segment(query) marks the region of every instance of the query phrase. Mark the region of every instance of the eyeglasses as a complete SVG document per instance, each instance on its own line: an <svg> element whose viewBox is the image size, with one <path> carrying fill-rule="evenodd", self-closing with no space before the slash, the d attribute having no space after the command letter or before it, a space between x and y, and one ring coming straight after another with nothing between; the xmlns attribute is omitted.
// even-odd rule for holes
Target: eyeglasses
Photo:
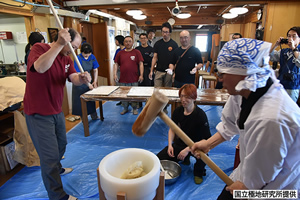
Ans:
<svg viewBox="0 0 300 200"><path fill-rule="evenodd" d="M299 37L299 36L295 34L296 35L289 35L286 37L291 38L295 39Z"/></svg>
<svg viewBox="0 0 300 200"><path fill-rule="evenodd" d="M162 31L163 34L169 34L171 32L167 31Z"/></svg>
<svg viewBox="0 0 300 200"><path fill-rule="evenodd" d="M180 97L181 98L191 99L190 96L181 94Z"/></svg>
<svg viewBox="0 0 300 200"><path fill-rule="evenodd" d="M186 36L182 37L180 37L180 40L187 40L189 38Z"/></svg>

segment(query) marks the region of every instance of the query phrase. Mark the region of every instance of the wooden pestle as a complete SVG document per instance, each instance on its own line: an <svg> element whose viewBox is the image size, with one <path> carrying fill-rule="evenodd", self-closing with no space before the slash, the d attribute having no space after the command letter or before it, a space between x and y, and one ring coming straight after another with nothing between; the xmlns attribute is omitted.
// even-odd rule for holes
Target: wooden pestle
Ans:
<svg viewBox="0 0 300 200"><path fill-rule="evenodd" d="M190 147L194 146L194 142L175 124L162 110L168 102L168 98L164 95L158 92L159 91L154 91L154 92L150 99L135 122L132 127L132 131L135 135L139 136L143 136L149 129L155 120L158 115L174 132L184 143ZM227 185L231 185L233 182L204 152L199 151L200 157L201 155L201 160L209 166Z"/></svg>

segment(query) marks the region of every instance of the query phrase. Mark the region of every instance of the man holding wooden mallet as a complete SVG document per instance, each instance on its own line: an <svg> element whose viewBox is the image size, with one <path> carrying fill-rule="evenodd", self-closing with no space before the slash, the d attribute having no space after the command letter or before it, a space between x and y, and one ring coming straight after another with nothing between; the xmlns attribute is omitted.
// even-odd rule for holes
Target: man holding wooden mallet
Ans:
<svg viewBox="0 0 300 200"><path fill-rule="evenodd" d="M73 51L67 45L70 41L73 49L77 49L81 43L81 35L73 29L64 28L60 30L57 37L54 42L50 44L40 43L35 44L32 48L28 59L26 89L24 99L24 109L28 130L34 145L40 158L41 172L42 178L50 200L58 200L77 199L65 193L60 176L71 172L73 168L62 168L60 161L65 151L67 142L64 113L62 111L62 104L63 100L65 83L67 79L76 85L89 84L92 79L88 72L77 73L74 67L74 63L68 55Z"/></svg>

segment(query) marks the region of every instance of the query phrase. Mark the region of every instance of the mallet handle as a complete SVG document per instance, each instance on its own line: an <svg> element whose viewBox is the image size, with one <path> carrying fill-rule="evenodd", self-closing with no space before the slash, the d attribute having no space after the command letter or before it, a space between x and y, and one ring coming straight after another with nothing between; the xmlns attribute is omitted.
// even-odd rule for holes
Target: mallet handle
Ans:
<svg viewBox="0 0 300 200"><path fill-rule="evenodd" d="M177 126L165 113L160 111L159 116L171 129L171 130L175 132L175 133L180 139L184 141L184 143L190 147L194 146L194 142ZM233 181L216 165L204 152L200 151L199 151L201 156L201 160L209 166L227 185L229 185L233 184Z"/></svg>
<svg viewBox="0 0 300 200"><path fill-rule="evenodd" d="M52 3L51 0L46 0L49 5L52 12L58 24L60 29L64 29L61 23L60 19L59 19L57 14L55 8L54 8ZM69 48L71 51L71 52L80 71L80 72L84 73L84 71L80 63L70 42L67 43L67 44ZM88 89L93 89L93 86L89 83L86 85L90 88Z"/></svg>

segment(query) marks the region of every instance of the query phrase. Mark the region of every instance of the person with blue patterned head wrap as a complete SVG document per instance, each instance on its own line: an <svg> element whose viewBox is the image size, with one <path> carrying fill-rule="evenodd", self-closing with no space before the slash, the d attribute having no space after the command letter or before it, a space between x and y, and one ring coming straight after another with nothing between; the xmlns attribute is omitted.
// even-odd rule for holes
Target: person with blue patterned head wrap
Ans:
<svg viewBox="0 0 300 200"><path fill-rule="evenodd" d="M255 92L257 88L260 88L265 86L268 79L270 76L274 79L273 81L277 82L273 72L269 66L269 52L272 44L267 42L246 38L241 38L226 43L221 50L218 56L217 67L219 74L230 74L246 76L237 85L235 89L236 91L240 91L244 89L249 90Z"/></svg>
<svg viewBox="0 0 300 200"><path fill-rule="evenodd" d="M269 59L268 55L272 44L265 42L252 39L243 38L227 42L218 55L218 60L217 65L220 81L222 81L230 96L222 112L221 122L216 126L217 132L213 136L208 139L196 143L192 148L192 152L197 158L201 156L196 151L200 150L206 153L219 144L227 140L231 140L235 135L239 135L240 145L240 163L230 176L234 183L229 186L225 186L217 200L228 200L233 199L233 190L294 190L295 194L299 192L300 184L300 162L299 158L300 146L300 110L296 103L290 98L283 87L276 78L273 72L268 65Z"/></svg>

